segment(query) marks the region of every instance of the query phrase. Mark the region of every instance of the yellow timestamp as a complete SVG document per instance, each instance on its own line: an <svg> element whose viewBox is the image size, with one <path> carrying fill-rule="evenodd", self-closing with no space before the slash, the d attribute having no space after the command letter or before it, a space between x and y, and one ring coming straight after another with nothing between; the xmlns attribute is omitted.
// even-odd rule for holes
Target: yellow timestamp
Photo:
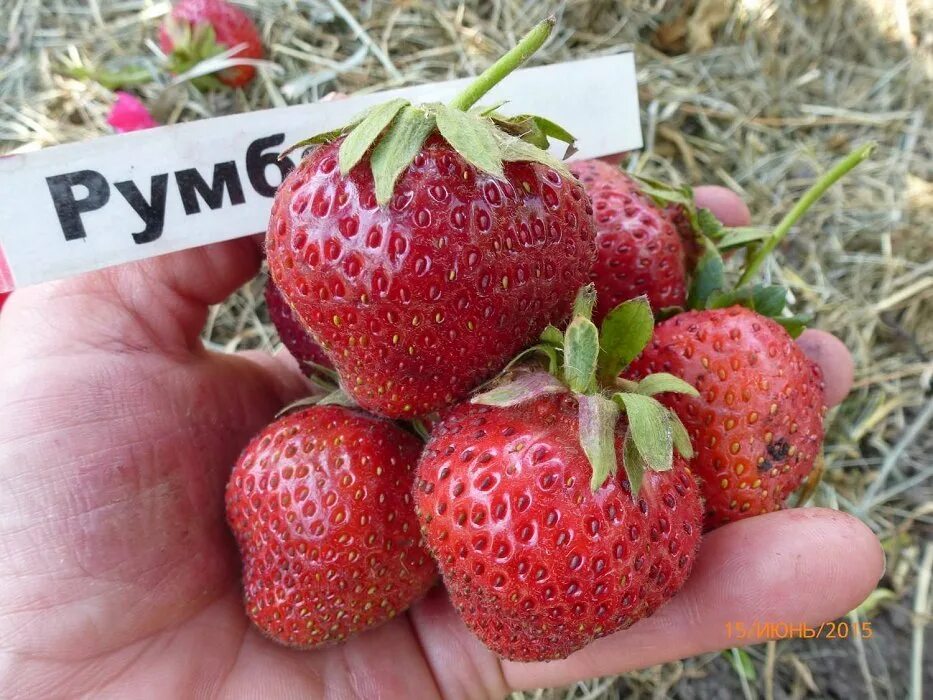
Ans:
<svg viewBox="0 0 933 700"><path fill-rule="evenodd" d="M784 621L725 621L726 638L733 641L745 641L798 638L807 639L847 639L855 637L867 640L873 637L871 621L863 621L858 624L853 624L847 621L832 621L814 625Z"/></svg>

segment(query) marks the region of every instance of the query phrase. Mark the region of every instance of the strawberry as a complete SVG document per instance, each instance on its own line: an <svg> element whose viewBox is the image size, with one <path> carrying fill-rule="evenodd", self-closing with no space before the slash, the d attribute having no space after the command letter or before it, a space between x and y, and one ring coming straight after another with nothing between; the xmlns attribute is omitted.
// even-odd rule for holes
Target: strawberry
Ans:
<svg viewBox="0 0 933 700"><path fill-rule="evenodd" d="M850 154L819 179L748 258L738 282L730 290L726 284L723 263L717 248L706 239L705 249L696 266L687 303L695 310L679 314L658 325L651 343L624 374L627 380L640 380L659 370L674 375L698 390L698 394L665 395L661 401L681 417L697 453L691 465L702 482L706 506L705 526L711 529L731 521L779 509L820 460L826 407L821 371L792 339L803 329L802 318L783 315L787 291L778 285L748 284L766 258L800 216L831 185L872 152L871 144Z"/></svg>
<svg viewBox="0 0 933 700"><path fill-rule="evenodd" d="M489 109L466 112L483 91L502 78L534 49L527 37L448 106L437 104L414 107L402 98L374 107L348 128L310 139L307 143L323 142L288 175L276 195L267 233L267 253L271 275L291 307L334 363L346 392L363 408L392 418L427 414L454 402L501 369L511 356L532 342L547 324L567 319L576 289L586 281L595 253L592 213L582 188L561 163L536 145L512 135L519 132L539 144L549 133L570 141L573 137L546 119L524 116L510 120ZM540 43L551 29L546 21L528 36Z"/></svg>
<svg viewBox="0 0 933 700"><path fill-rule="evenodd" d="M678 205L663 206L642 192L637 182L618 168L599 160L588 160L572 163L569 168L580 179L592 201L597 233L597 259L591 276L597 286L598 302L595 317L600 320L610 310L622 302L645 294L655 312L667 307L682 307L686 304L689 257L686 250L695 248L692 230L683 209Z"/></svg>
<svg viewBox="0 0 933 700"><path fill-rule="evenodd" d="M806 356L786 330L776 322L742 306L685 312L658 324L649 347L630 366L625 376L636 380L658 371L669 372L694 386L700 395L665 394L661 401L678 413L689 433L697 453L691 466L704 485L707 528L712 528L737 519L779 509L790 494L810 472L821 451L825 405L822 377L819 367Z"/></svg>
<svg viewBox="0 0 933 700"><path fill-rule="evenodd" d="M306 372L314 371L316 365L332 369L332 365L324 352L304 328L273 282L268 280L265 289L265 298L268 312L283 344Z"/></svg>
<svg viewBox="0 0 933 700"><path fill-rule="evenodd" d="M439 564L450 598L469 628L498 655L512 660L537 661L563 658L595 639L627 627L652 613L681 588L693 565L702 529L702 503L686 459L672 450L690 456L690 445L677 418L649 395L658 390L693 390L668 375L656 375L625 393L610 386L616 371L650 338L651 318L648 302L642 297L610 313L603 324L603 344L588 316L592 303L578 303L576 316L561 339L556 329L548 329L539 348L550 360L552 374L531 370L447 412L436 426L419 461L414 500L426 543Z"/></svg>
<svg viewBox="0 0 933 700"><path fill-rule="evenodd" d="M160 46L169 59L170 70L177 75L186 72L202 61L239 46L232 59L259 59L264 56L260 35L252 20L240 9L223 0L181 0L173 6L171 13L160 29ZM253 65L236 65L224 69L214 76L200 76L192 81L196 86L204 88L218 87L218 83L234 88L245 86L254 78L256 71Z"/></svg>
<svg viewBox="0 0 933 700"><path fill-rule="evenodd" d="M402 612L433 585L437 569L419 542L418 525L410 502L413 470L422 446L418 439L393 423L339 406L312 406L280 418L260 432L244 450L232 472L226 490L226 515L242 556L245 606L249 617L264 634L283 644L301 648L319 647L340 641L355 633L381 624Z"/></svg>
<svg viewBox="0 0 933 700"><path fill-rule="evenodd" d="M1 311L3 307L10 295L10 292L0 292L0 309Z"/></svg>

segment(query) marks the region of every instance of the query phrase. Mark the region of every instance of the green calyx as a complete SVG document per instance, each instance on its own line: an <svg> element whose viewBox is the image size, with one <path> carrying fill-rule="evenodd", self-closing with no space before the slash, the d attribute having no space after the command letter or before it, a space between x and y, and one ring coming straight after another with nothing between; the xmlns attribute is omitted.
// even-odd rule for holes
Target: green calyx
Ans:
<svg viewBox="0 0 933 700"><path fill-rule="evenodd" d="M203 62L224 53L229 49L217 42L215 30L209 23L194 24L169 17L166 21L165 29L172 41L172 52L167 58L167 66L170 72L182 79L187 79L200 90L212 90L224 87L223 83L213 74L197 74L197 67Z"/></svg>
<svg viewBox="0 0 933 700"><path fill-rule="evenodd" d="M689 460L693 452L687 432L676 413L662 405L654 396L659 393L674 392L698 396L696 389L677 377L664 373L650 375L638 382L618 379L619 374L647 345L653 333L653 316L646 297L640 297L621 304L607 315L598 330L591 317L596 298L594 285L590 284L580 290L575 303L572 319L563 332L552 326L546 327L538 344L522 353L506 371L507 380L491 389L473 397L472 403L502 407L515 406L550 393L572 393L578 401L580 444L592 467L591 487L595 492L617 469L616 428L622 414L628 419L623 445L622 463L634 498L638 492L646 470L663 471L672 468L674 450ZM544 358L547 371L523 366L516 372L513 365L532 355Z"/></svg>
<svg viewBox="0 0 933 700"><path fill-rule="evenodd" d="M785 327L792 336L796 337L805 329L808 318L802 315L785 316L787 289L777 285L750 284L769 255L806 211L837 181L853 168L871 155L875 145L870 143L854 151L819 178L773 230L756 227L724 227L709 210L696 208L692 190L686 186L678 188L648 178L638 178L641 191L663 206L673 203L682 206L696 236L696 241L702 251L693 271L687 301L688 308L695 309L721 308L739 304L773 319ZM733 286L727 283L722 252L740 249L746 250L744 267L737 282ZM670 309L675 313L681 309Z"/></svg>
<svg viewBox="0 0 933 700"><path fill-rule="evenodd" d="M292 146L289 151L342 138L337 163L344 176L364 160L368 154L378 204L383 205L390 201L398 177L407 169L431 134L437 133L472 166L495 177L503 178L503 163L517 161L542 163L570 177L565 165L546 151L552 138L566 142L572 148L574 137L560 126L544 118L532 115L504 116L497 111L501 103L492 107L474 107L475 103L493 87L524 62L545 42L556 22L551 16L534 27L518 44L478 77L448 105L437 103L414 105L407 100L398 98L368 109L343 127L310 137Z"/></svg>

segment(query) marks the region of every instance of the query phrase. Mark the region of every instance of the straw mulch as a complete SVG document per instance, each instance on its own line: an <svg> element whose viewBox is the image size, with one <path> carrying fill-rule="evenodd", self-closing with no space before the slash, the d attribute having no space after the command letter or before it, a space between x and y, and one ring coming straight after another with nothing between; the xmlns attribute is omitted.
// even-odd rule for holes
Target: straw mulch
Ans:
<svg viewBox="0 0 933 700"><path fill-rule="evenodd" d="M814 312L818 326L836 333L851 349L858 363L855 390L828 419L827 474L814 501L858 514L881 536L888 554L887 573L875 595L851 619L871 619L877 636L871 641L783 641L748 649L745 655L713 654L634 673L526 695L540 698L682 697L908 697L912 674L932 689L930 644L923 648L922 628L930 619L928 588L933 560L933 467L928 456L933 449L933 223L933 141L929 119L933 92L933 7L924 0L816 0L572 1L561 4L515 0L422 3L404 0L339 4L337 0L253 0L241 3L258 18L271 62L248 90L204 95L185 85L170 86L165 78L139 90L162 121L177 121L316 100L331 91L350 92L476 74L551 8L559 12L559 30L535 61L550 62L636 48L647 149L629 160L628 167L669 179L725 184L745 196L758 224L774 223L819 172L859 142L878 141L877 154L819 202L779 251L767 273L791 288L798 309ZM113 93L61 75L67 67L145 65L155 71L160 60L154 32L169 3L149 0L4 0L0 5L0 152L27 150L106 134L105 116ZM275 336L265 317L258 280L214 311L204 337L215 348L273 347Z"/></svg>

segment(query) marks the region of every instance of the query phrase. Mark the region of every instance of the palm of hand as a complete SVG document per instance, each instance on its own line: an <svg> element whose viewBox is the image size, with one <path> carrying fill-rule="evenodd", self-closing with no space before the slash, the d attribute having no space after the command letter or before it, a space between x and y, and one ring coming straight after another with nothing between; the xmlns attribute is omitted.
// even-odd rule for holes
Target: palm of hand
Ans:
<svg viewBox="0 0 933 700"><path fill-rule="evenodd" d="M298 375L269 356L220 356L203 350L197 338L208 308L254 274L259 259L250 241L236 241L16 293L0 324L0 619L0 647L9 661L3 683L16 696L122 695L153 687L160 695L233 694L416 697L497 697L511 687L555 684L726 646L722 621L771 616L800 622L828 619L851 608L874 586L881 563L873 537L856 521L828 512L782 513L724 528L707 538L695 574L681 595L649 621L599 642L563 662L544 665L501 664L464 629L440 590L389 624L321 653L296 652L272 644L249 626L240 601L236 553L223 520L223 485L241 447L283 404L303 393ZM744 566L742 590L723 592L723 572ZM850 570L841 571L832 553L861 553ZM798 558L797 568L773 569L776 555ZM835 587L838 596L827 601L826 590Z"/></svg>

